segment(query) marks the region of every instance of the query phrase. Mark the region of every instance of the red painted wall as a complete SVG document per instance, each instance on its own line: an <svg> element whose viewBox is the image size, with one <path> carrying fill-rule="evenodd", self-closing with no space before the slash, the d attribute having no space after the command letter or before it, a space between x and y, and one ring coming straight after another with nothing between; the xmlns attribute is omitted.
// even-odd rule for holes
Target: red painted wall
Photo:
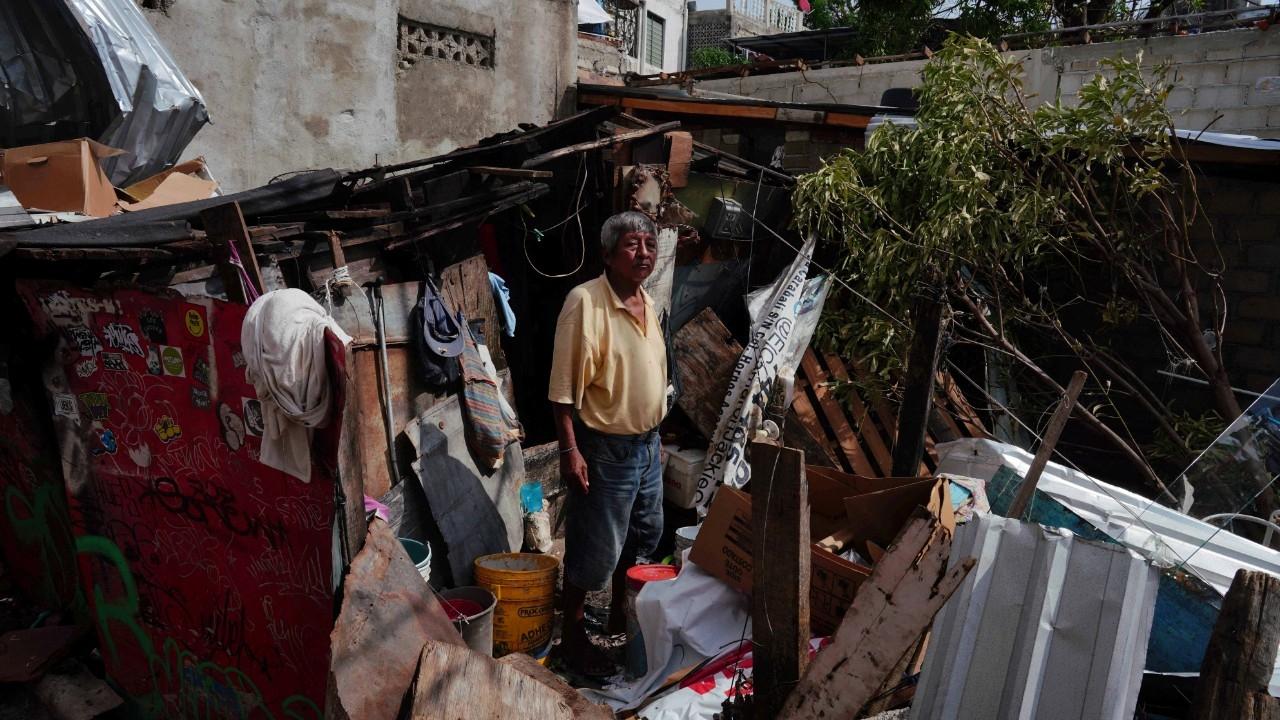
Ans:
<svg viewBox="0 0 1280 720"><path fill-rule="evenodd" d="M239 344L245 306L203 299L198 302L134 291L105 294L40 283L19 283L19 292L37 327L61 340L45 378L59 443L81 580L109 675L143 714L155 718L321 718L333 617L331 544L334 501L332 454L313 465L312 481L305 483L257 463L262 423L254 389L246 380Z"/></svg>

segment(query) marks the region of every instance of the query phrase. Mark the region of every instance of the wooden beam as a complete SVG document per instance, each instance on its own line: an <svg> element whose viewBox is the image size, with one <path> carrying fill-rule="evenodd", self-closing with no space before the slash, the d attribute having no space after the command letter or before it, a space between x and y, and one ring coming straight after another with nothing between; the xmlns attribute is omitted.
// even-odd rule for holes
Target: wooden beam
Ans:
<svg viewBox="0 0 1280 720"><path fill-rule="evenodd" d="M903 376L904 394L898 421L891 474L898 477L915 476L924 455L925 438L928 431L928 421L932 406L938 358L940 352L943 320L942 304L936 297L920 297L915 304L915 327ZM924 288L926 294L934 291L931 283Z"/></svg>
<svg viewBox="0 0 1280 720"><path fill-rule="evenodd" d="M1052 417L1031 464L1007 513L1007 517L1021 519L1033 496L1038 480L1049 460L1058 439L1069 418L1088 375L1082 371L1075 371L1059 404Z"/></svg>
<svg viewBox="0 0 1280 720"><path fill-rule="evenodd" d="M834 126L856 128L865 130L868 126L871 118L866 115L836 112L828 112L826 115L826 124Z"/></svg>
<svg viewBox="0 0 1280 720"><path fill-rule="evenodd" d="M753 563L752 604L753 621L754 701L757 717L773 718L793 686L799 681L807 663L810 631L810 594L811 548L808 493L803 451L757 442L751 445L752 489L753 557L763 561Z"/></svg>
<svg viewBox="0 0 1280 720"><path fill-rule="evenodd" d="M849 424L841 407L828 384L828 378L819 365L816 356L811 350L807 350L802 358L802 367L811 384L815 396L824 415L832 428L841 451L853 472L866 476L872 476L876 474L869 463L853 430Z"/></svg>
<svg viewBox="0 0 1280 720"><path fill-rule="evenodd" d="M926 631L936 613L959 586L975 562L968 557L947 571L951 542L951 532L925 510L919 509L876 565L870 578L862 585L828 647L824 648L810 665L778 716L784 720L811 720L859 717L859 711L872 699L885 680Z"/></svg>
<svg viewBox="0 0 1280 720"><path fill-rule="evenodd" d="M855 388L848 396L848 403L856 429L862 440L866 442L876 463L882 469L878 472L866 473L870 476L889 475L892 464L890 448L893 439L882 437L880 428L873 420L872 415ZM827 353L824 358L833 375L842 382L852 382L847 368L839 357L833 354Z"/></svg>
<svg viewBox="0 0 1280 720"><path fill-rule="evenodd" d="M1280 643L1280 578L1261 572L1241 569L1237 572L1225 597L1202 663L1195 702L1188 717L1197 720L1228 718L1235 720L1272 720L1280 717L1280 700L1270 696L1268 688Z"/></svg>
<svg viewBox="0 0 1280 720"><path fill-rule="evenodd" d="M474 166L467 168L468 172L475 175L487 175L507 177L513 177L525 179L548 179L554 177L554 172L547 170L538 170L519 168L510 168L490 166Z"/></svg>
<svg viewBox="0 0 1280 720"><path fill-rule="evenodd" d="M242 212L238 202L228 203L205 209L200 213L205 232L217 252L217 247L234 245L248 281L259 296L265 292L265 284ZM230 262L230 253L229 248L226 253L228 262ZM223 276L225 281L227 275L224 271ZM230 287L227 295L230 297Z"/></svg>
<svg viewBox="0 0 1280 720"><path fill-rule="evenodd" d="M683 325L673 338L673 347L681 390L677 403L679 407L692 422L695 428L708 440L714 437L724 400L728 391L733 367L743 349L711 308L706 308Z"/></svg>
<svg viewBox="0 0 1280 720"><path fill-rule="evenodd" d="M672 121L651 127L564 147L530 158L523 163L523 168L532 168L556 159L592 150L610 147L680 128L680 121Z"/></svg>

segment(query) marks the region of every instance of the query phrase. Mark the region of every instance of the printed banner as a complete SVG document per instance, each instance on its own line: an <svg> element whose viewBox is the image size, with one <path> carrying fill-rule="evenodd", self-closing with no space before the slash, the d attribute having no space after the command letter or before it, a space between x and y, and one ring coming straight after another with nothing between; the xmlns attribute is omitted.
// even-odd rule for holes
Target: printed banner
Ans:
<svg viewBox="0 0 1280 720"><path fill-rule="evenodd" d="M772 392L780 364L786 356L799 312L802 308L808 268L816 240L810 237L789 268L783 272L773 284L767 305L768 312L753 323L749 342L734 366L730 385L696 490L695 501L699 516L705 516L717 488L723 483L739 489L750 480L750 467L745 458L746 444L751 430L749 421L754 408L764 409Z"/></svg>

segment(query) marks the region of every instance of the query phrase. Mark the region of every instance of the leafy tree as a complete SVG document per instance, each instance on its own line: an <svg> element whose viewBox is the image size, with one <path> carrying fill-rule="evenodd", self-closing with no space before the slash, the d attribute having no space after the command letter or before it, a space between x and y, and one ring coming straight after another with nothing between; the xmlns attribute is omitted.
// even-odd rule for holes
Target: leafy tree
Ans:
<svg viewBox="0 0 1280 720"><path fill-rule="evenodd" d="M955 37L924 67L916 127L887 124L868 137L865 151L847 150L799 180L793 198L798 228L839 246L838 274L887 311L889 317L855 297L838 295L829 304L820 338L839 352L862 359L887 382L901 366L907 344L913 303L922 293L942 297L949 314L952 341L1008 359L1021 381L1054 399L1063 391L1057 377L1074 366L1088 369L1092 380L1076 417L1120 452L1165 499L1172 498L1131 429L1153 426L1171 446L1191 451L1185 434L1169 420L1177 415L1124 359L1137 336L1163 344L1172 361L1208 379L1214 407L1222 418L1240 414L1221 356L1225 317L1216 242L1207 248L1190 240L1199 212L1192 172L1173 153L1165 68L1144 76L1138 60L1113 58L1081 90L1074 107L1051 102L1032 107L1022 83L1022 66L986 41ZM1021 409L1023 417L1039 417L1044 405Z"/></svg>
<svg viewBox="0 0 1280 720"><path fill-rule="evenodd" d="M722 47L704 47L694 50L689 57L689 65L691 69L707 68L741 64L746 62L742 57Z"/></svg>

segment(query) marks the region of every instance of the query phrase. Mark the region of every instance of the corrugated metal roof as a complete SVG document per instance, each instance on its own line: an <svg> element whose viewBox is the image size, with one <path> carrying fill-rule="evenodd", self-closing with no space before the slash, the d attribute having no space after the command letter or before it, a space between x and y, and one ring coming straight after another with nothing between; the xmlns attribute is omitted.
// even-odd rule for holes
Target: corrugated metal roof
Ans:
<svg viewBox="0 0 1280 720"><path fill-rule="evenodd" d="M972 556L978 563L935 620L926 659L912 707L912 718L939 720L954 718L1035 718L1039 720L1129 720L1134 715L1158 588L1158 571L1139 556L1119 546L1082 540L1069 532L979 512L972 521L958 528L952 547L952 561Z"/></svg>

